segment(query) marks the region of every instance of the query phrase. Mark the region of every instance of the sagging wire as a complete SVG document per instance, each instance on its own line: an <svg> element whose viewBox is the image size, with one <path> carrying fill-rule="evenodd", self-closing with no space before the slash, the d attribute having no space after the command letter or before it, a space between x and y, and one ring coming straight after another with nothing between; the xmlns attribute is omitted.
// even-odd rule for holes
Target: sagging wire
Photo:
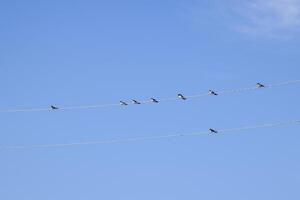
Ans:
<svg viewBox="0 0 300 200"><path fill-rule="evenodd" d="M209 128L208 131L204 131L192 133L184 133L164 135L154 136L147 136L131 138L118 139L108 140L90 141L86 142L68 143L50 144L27 145L4 145L0 146L0 149L4 150L23 149L29 149L52 148L57 148L77 146L82 146L97 145L106 144L123 143L143 141L153 140L170 139L168 138L186 137L206 135L217 135L223 133L231 133L250 130L275 127L288 126L295 124L300 124L300 120L291 120L289 121L285 121L274 123L262 124L258 125L241 127L237 128L223 129Z"/></svg>

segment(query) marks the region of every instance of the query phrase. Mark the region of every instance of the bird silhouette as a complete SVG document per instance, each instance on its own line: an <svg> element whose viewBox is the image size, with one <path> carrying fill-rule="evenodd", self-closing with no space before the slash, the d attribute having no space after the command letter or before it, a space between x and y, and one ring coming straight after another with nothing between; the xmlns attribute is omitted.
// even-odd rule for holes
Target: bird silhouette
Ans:
<svg viewBox="0 0 300 200"><path fill-rule="evenodd" d="M151 102L155 103L159 103L159 101L154 98L149 99L151 100Z"/></svg>
<svg viewBox="0 0 300 200"><path fill-rule="evenodd" d="M215 96L219 95L215 92L216 91L211 90L209 90L209 94Z"/></svg>
<svg viewBox="0 0 300 200"><path fill-rule="evenodd" d="M140 102L136 100L132 100L133 104L135 104L140 105L141 103Z"/></svg>
<svg viewBox="0 0 300 200"><path fill-rule="evenodd" d="M58 110L59 108L55 106L51 105L51 109L54 110Z"/></svg>
<svg viewBox="0 0 300 200"><path fill-rule="evenodd" d="M120 101L120 104L124 106L127 106L128 104L126 102L122 101Z"/></svg>
<svg viewBox="0 0 300 200"><path fill-rule="evenodd" d="M265 88L265 85L261 84L262 83L258 83L256 84L257 88Z"/></svg>
<svg viewBox="0 0 300 200"><path fill-rule="evenodd" d="M187 98L182 94L178 94L178 97L183 100L187 100Z"/></svg>
<svg viewBox="0 0 300 200"><path fill-rule="evenodd" d="M209 129L210 133L218 133L218 131L214 129L211 128Z"/></svg>

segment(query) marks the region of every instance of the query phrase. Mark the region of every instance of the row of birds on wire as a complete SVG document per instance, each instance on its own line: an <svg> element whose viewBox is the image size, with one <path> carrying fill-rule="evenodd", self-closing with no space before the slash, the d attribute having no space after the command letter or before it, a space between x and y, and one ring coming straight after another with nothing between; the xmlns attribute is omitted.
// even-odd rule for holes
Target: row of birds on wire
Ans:
<svg viewBox="0 0 300 200"><path fill-rule="evenodd" d="M216 91L212 90L209 90L208 95L214 96L218 96L219 95ZM177 95L179 99L184 100L184 101L188 99L186 96L181 93L180 93ZM132 99L132 104L137 105L139 105L143 103L135 99ZM263 88L267 87L265 85L261 83L257 83L256 86L258 88ZM156 98L150 98L150 102L155 103L159 103L159 100ZM120 101L120 105L123 106L127 106L130 104L124 101ZM58 106L52 105L50 106L52 110L58 110L59 108Z"/></svg>
<svg viewBox="0 0 300 200"><path fill-rule="evenodd" d="M92 109L96 109L109 107L124 106L135 105L146 104L150 103L157 104L162 102L171 101L181 100L185 101L189 99L193 99L200 98L208 96L215 96L229 94L237 93L248 92L255 90L258 90L262 88L275 88L289 85L298 84L300 83L300 80L289 80L291 81L279 82L280 83L267 84L257 83L256 86L252 86L243 88L239 88L227 90L218 90L218 92L215 90L211 90L207 93L198 94L194 95L189 95L187 96L180 92L175 99L175 97L161 98L155 98L153 97L147 100L139 101L136 99L131 100L131 102L127 101L120 101L119 103L101 104L88 105L68 106L60 106L53 104L49 106L42 108L37 107L21 109L16 108L14 109L0 109L0 113L7 113L30 112L39 112L57 110L64 111L69 110Z"/></svg>

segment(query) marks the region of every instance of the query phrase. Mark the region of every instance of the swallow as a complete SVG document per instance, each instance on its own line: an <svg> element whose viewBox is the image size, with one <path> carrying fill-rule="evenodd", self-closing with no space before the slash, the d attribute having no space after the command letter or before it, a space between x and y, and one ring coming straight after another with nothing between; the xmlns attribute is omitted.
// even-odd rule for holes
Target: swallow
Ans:
<svg viewBox="0 0 300 200"><path fill-rule="evenodd" d="M178 94L178 97L183 100L187 100L187 99L184 95L180 94Z"/></svg>
<svg viewBox="0 0 300 200"><path fill-rule="evenodd" d="M159 101L154 98L150 98L151 102L155 103L159 103Z"/></svg>
<svg viewBox="0 0 300 200"><path fill-rule="evenodd" d="M265 88L265 85L261 84L262 83L258 83L256 84L257 88Z"/></svg>
<svg viewBox="0 0 300 200"><path fill-rule="evenodd" d="M51 105L51 109L54 110L58 110L59 108L55 106Z"/></svg>
<svg viewBox="0 0 300 200"><path fill-rule="evenodd" d="M122 101L120 101L120 104L123 106L127 106L128 104L126 102Z"/></svg>
<svg viewBox="0 0 300 200"><path fill-rule="evenodd" d="M141 103L136 100L132 100L133 104L140 105Z"/></svg>
<svg viewBox="0 0 300 200"><path fill-rule="evenodd" d="M209 90L209 94L215 96L219 95L215 92L216 91L211 90Z"/></svg>
<svg viewBox="0 0 300 200"><path fill-rule="evenodd" d="M210 133L218 133L218 131L214 129L211 128L209 129Z"/></svg>

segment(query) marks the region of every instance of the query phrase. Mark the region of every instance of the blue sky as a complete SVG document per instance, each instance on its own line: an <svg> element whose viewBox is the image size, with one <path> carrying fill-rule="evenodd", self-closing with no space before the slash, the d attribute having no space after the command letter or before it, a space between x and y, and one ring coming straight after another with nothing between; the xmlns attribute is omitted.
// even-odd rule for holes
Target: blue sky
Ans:
<svg viewBox="0 0 300 200"><path fill-rule="evenodd" d="M169 1L132 0L126 1L65 0L55 1L17 1L0 0L0 67L1 109L47 107L52 104L65 106L113 103L121 100L176 96L179 91L185 94L197 94L213 89L218 90L251 86L257 82L270 83L299 79L300 65L299 46L300 8L298 0L237 1L233 0L226 2L218 0L188 1L179 0ZM70 199L74 200L93 199L201 199L274 199L299 199L300 170L299 125L256 130L235 134L113 144L66 148L9 150L0 150L0 199L9 200ZM147 105L61 112L11 113L0 113L1 125L0 129L1 145L24 145L65 143L201 131L206 130L210 127L227 128L264 123L299 119L299 86L294 86L181 102L162 103L157 105Z"/></svg>

